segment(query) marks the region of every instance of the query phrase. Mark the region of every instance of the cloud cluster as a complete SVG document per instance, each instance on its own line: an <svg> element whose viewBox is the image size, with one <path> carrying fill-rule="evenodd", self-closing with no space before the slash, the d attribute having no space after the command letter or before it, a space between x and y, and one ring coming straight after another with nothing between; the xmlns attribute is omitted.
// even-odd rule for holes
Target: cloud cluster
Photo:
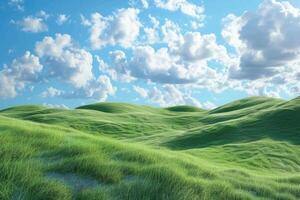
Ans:
<svg viewBox="0 0 300 200"><path fill-rule="evenodd" d="M56 22L58 25L62 25L68 21L70 17L64 14L59 14L57 17Z"/></svg>
<svg viewBox="0 0 300 200"><path fill-rule="evenodd" d="M37 55L43 59L45 63L45 67L47 68L49 76L54 77L67 82L78 88L84 87L93 77L92 68L93 59L91 54L87 51L83 49L76 47L72 40L71 36L67 34L56 34L54 38L50 37L46 37L41 41L37 42L35 48Z"/></svg>
<svg viewBox="0 0 300 200"><path fill-rule="evenodd" d="M15 97L18 91L24 89L26 85L44 79L53 79L71 85L71 91L64 91L51 87L42 93L42 97L83 98L89 98L103 101L117 92L110 80L129 82L141 79L155 84L154 88L142 88L135 85L134 89L142 97L163 106L168 106L178 104L187 104L210 108L214 106L211 102L201 103L192 97L189 92L182 92L183 87L188 91L192 89L203 88L217 92L230 88L243 91L253 95L265 95L278 97L283 91L287 94L292 95L300 92L299 82L300 78L300 9L293 7L288 1L264 0L255 11L247 11L238 17L230 13L223 21L224 25L222 35L226 41L234 50L230 56L225 46L219 44L215 34L203 34L199 32L190 32L190 30L199 28L202 24L205 17L203 6L192 3L187 0L139 0L140 4L145 10L151 6L171 11L179 11L186 15L190 16L192 26L186 31L179 25L168 19L163 19L148 15L149 23L142 24L139 17L145 17L138 8L128 8L118 9L111 14L105 16L99 13L93 13L88 19L81 15L81 23L89 29L89 41L93 50L103 49L108 46L111 63L106 63L100 57L95 56L100 68L93 69L93 57L90 52L76 44L69 34L57 34L45 37L35 45L35 55L27 52L21 57L14 60L0 71L0 97ZM21 27L22 31L35 33L47 31L48 27L45 22L49 16L44 10L33 16L28 16L14 23ZM69 21L69 16L60 13L55 20L59 26ZM9 4L13 6L23 5L23 0L10 0ZM100 74L95 77L93 70L99 70Z"/></svg>
<svg viewBox="0 0 300 200"><path fill-rule="evenodd" d="M138 17L139 11L138 9L130 8L125 9L119 9L111 15L106 17L101 15L100 13L93 13L90 20L85 19L82 15L82 24L87 25L85 26L90 26L90 41L92 48L96 49L100 49L107 45L119 45L123 47L131 47L138 36L140 31L141 24Z"/></svg>
<svg viewBox="0 0 300 200"><path fill-rule="evenodd" d="M183 35L172 32L170 35L176 34L176 37L172 37L172 40L168 42L168 47L164 47L157 49L150 46L140 46L134 47L131 58L127 58L125 53L119 50L111 52L112 65L117 72L125 74L129 74L134 77L149 80L153 82L168 84L206 84L209 79L214 80L220 78L221 74L208 66L208 62L212 60L217 60L221 62L226 62L230 59L224 46L217 45L215 36L212 34L206 35L202 35L198 32L189 32Z"/></svg>
<svg viewBox="0 0 300 200"><path fill-rule="evenodd" d="M13 60L10 66L6 66L3 70L0 71L0 98L12 98L16 96L17 94L17 90L21 90L25 87L27 83L33 83L38 81L39 79L39 74L43 68L43 66L41 65L38 57L32 54L28 51L21 57Z"/></svg>
<svg viewBox="0 0 300 200"><path fill-rule="evenodd" d="M224 19L225 27L222 33L224 37L236 50L239 57L239 66L231 68L230 75L232 78L253 80L271 77L277 74L283 73L291 66L300 59L300 39L298 36L300 33L300 10L294 7L288 2L284 1L280 2L275 0L265 0L260 5L257 11L253 12L246 12L240 16L229 15Z"/></svg>
<svg viewBox="0 0 300 200"><path fill-rule="evenodd" d="M20 21L17 22L18 25L21 26L21 30L25 32L30 32L34 33L43 32L47 31L48 29L47 25L44 23L44 19L40 17L28 16L26 17Z"/></svg>
<svg viewBox="0 0 300 200"><path fill-rule="evenodd" d="M40 81L44 82L53 79L55 79L71 85L72 90L67 92L50 86L46 91L42 92L41 97L46 98L51 97L74 98L88 98L100 101L106 100L108 96L115 94L116 89L112 84L109 77L105 75L101 75L96 79L92 71L93 65L93 57L89 52L76 46L72 40L71 36L67 34L56 34L55 37L44 37L43 41L36 42L35 48L36 56L27 51L22 57L14 60L11 64L0 71L0 98L12 98L16 96L18 92L31 84Z"/></svg>

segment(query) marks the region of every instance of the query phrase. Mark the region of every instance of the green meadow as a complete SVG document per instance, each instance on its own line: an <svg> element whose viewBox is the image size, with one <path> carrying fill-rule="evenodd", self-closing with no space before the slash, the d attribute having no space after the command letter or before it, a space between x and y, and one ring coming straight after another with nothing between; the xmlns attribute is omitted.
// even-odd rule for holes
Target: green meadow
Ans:
<svg viewBox="0 0 300 200"><path fill-rule="evenodd" d="M0 111L0 200L100 200L104 199L113 200L178 200L217 200L258 199L295 200L300 199L300 97L287 101L264 97L252 97L232 102L212 110L205 110L189 106L179 106L162 108L120 103L100 103L83 106L73 109L58 109L35 105L28 105L9 108Z"/></svg>

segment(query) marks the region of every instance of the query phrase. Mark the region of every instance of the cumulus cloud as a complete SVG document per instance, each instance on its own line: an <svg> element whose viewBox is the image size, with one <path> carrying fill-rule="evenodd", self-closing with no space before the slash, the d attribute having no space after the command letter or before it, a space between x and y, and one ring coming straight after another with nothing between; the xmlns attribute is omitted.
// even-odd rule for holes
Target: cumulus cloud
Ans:
<svg viewBox="0 0 300 200"><path fill-rule="evenodd" d="M68 16L64 14L61 14L57 16L56 22L58 25L62 25L68 21L69 20L69 16Z"/></svg>
<svg viewBox="0 0 300 200"><path fill-rule="evenodd" d="M40 63L39 58L28 51L21 57L13 60L11 64L8 66L4 67L4 69L0 71L0 98L12 98L16 96L18 90L21 90L25 88L27 83L28 84L33 83L33 82L37 82L39 79L39 73L42 71L43 67Z"/></svg>
<svg viewBox="0 0 300 200"><path fill-rule="evenodd" d="M164 42L169 44L178 43L180 40L182 36L181 37L181 32L180 28L177 24L172 21L167 19L164 24L161 28L161 32L163 37L163 40Z"/></svg>
<svg viewBox="0 0 300 200"><path fill-rule="evenodd" d="M32 54L28 51L23 55L23 56L17 59L14 59L11 65L11 69L8 69L10 75L17 78L17 80L26 82L27 81L36 81L38 78L38 74L43 68L44 67L40 64L39 59L38 57Z"/></svg>
<svg viewBox="0 0 300 200"><path fill-rule="evenodd" d="M6 72L5 68L4 70L0 71L0 97L1 99L12 98L16 96L17 95L16 88L16 84L14 78L9 76Z"/></svg>
<svg viewBox="0 0 300 200"><path fill-rule="evenodd" d="M253 12L246 12L240 16L236 16L232 14L228 15L224 20L225 25L222 34L229 44L234 46L239 57L239 65L230 69L230 77L238 79L246 79L253 80L271 77L284 72L293 66L296 71L295 62L299 61L300 55L300 39L298 36L300 33L300 10L294 7L288 1L265 0L260 5L257 11Z"/></svg>
<svg viewBox="0 0 300 200"><path fill-rule="evenodd" d="M88 86L85 88L84 92L84 96L90 98L100 101L105 101L108 97L109 96L113 96L117 90L115 86L114 88L109 77L105 75L100 75L97 80L90 82Z"/></svg>
<svg viewBox="0 0 300 200"><path fill-rule="evenodd" d="M93 78L92 68L93 60L92 55L87 51L83 49L79 48L73 43L70 35L66 34L56 34L54 38L50 37L46 37L41 41L37 42L35 48L37 55L43 59L45 63L45 67L47 67L48 73L50 77L55 77L63 81L70 83L77 88L80 88L86 86L89 80Z"/></svg>
<svg viewBox="0 0 300 200"><path fill-rule="evenodd" d="M236 85L235 89L246 92L248 95L255 96L267 96L271 97L280 98L280 94L284 87L280 86L275 86L271 83L264 80L258 80L254 81L250 81L241 83L241 82Z"/></svg>
<svg viewBox="0 0 300 200"><path fill-rule="evenodd" d="M149 44L153 44L155 43L159 40L159 36L157 30L154 28L145 27L144 30L146 38L146 43Z"/></svg>
<svg viewBox="0 0 300 200"><path fill-rule="evenodd" d="M113 66L121 73L129 73L131 76L139 78L148 79L154 82L169 83L186 83L195 81L196 78L193 73L189 73L189 70L185 68L185 66L179 63L177 63L169 53L167 48L162 48L156 51L152 47L148 46L143 46L137 47L133 50L133 56L128 62L124 52L112 52L111 55L113 62Z"/></svg>
<svg viewBox="0 0 300 200"><path fill-rule="evenodd" d="M171 11L180 11L184 14L195 18L199 20L203 20L205 18L204 11L204 7L200 5L198 5L191 3L186 0L155 0L155 6L159 8L164 9Z"/></svg>
<svg viewBox="0 0 300 200"><path fill-rule="evenodd" d="M43 32L47 31L48 29L47 25L44 23L44 19L39 17L27 16L22 20L17 22L18 25L21 26L21 30L25 32L30 32L34 33Z"/></svg>
<svg viewBox="0 0 300 200"><path fill-rule="evenodd" d="M157 50L150 46L140 46L134 47L131 58L127 58L124 52L120 51L115 51L110 53L112 61L112 65L118 73L129 74L134 77L149 80L153 82L175 84L190 84L188 83L207 85L213 81L216 83L224 80L221 74L208 66L208 62L212 60L218 60L221 62L229 62L230 59L225 48L217 44L215 36L213 34L205 35L191 32L184 35L178 35L177 41L173 40L168 43L168 47L159 48Z"/></svg>
<svg viewBox="0 0 300 200"><path fill-rule="evenodd" d="M119 45L123 47L131 47L138 36L140 31L141 24L138 17L139 9L129 8L127 9L120 9L115 12L110 16L103 16L99 13L92 13L90 21L81 16L82 22L85 26L90 26L90 41L92 48L96 49L100 49L107 45Z"/></svg>
<svg viewBox="0 0 300 200"><path fill-rule="evenodd" d="M45 98L48 97L75 98L85 99L86 98L100 101L104 101L110 96L115 94L116 89L112 84L109 77L105 75L100 75L97 79L93 76L92 69L93 59L91 54L85 50L79 48L74 44L70 35L64 34L56 34L54 38L50 37L46 37L41 41L36 43L36 52L43 60L45 64L46 72L50 78L52 77L71 84L75 89L67 92L51 87L50 87L40 95Z"/></svg>
<svg viewBox="0 0 300 200"><path fill-rule="evenodd" d="M172 51L179 54L183 60L191 62L202 60L206 60L213 59L221 60L225 62L230 59L227 54L227 51L225 47L221 45L218 45L216 41L216 35L212 34L201 35L200 32L190 32L186 34L185 34L179 44L176 44L172 46Z"/></svg>

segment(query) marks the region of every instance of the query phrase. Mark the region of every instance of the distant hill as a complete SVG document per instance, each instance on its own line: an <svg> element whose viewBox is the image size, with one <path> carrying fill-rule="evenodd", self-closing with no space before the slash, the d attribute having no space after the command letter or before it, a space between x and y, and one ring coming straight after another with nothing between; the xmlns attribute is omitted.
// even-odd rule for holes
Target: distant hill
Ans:
<svg viewBox="0 0 300 200"><path fill-rule="evenodd" d="M276 106L285 102L285 101L281 99L277 99L268 97L261 97L257 96L259 97L252 97L246 98L229 103L219 107L211 111L211 113L217 113L228 112L246 110L251 110L251 111L255 110L259 110L268 108Z"/></svg>

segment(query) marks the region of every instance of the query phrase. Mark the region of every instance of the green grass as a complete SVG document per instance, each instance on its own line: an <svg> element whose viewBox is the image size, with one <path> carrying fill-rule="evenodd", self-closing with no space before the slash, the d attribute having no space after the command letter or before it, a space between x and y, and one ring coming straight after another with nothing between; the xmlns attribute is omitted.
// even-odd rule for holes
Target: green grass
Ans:
<svg viewBox="0 0 300 200"><path fill-rule="evenodd" d="M179 106L167 108L160 108L118 103L102 103L83 106L76 109L56 109L32 105L14 107L0 111L0 200L26 199L30 200L107 199L154 199L218 199L300 199L300 97L290 101L261 97L253 97L230 103L210 111L188 106Z"/></svg>

